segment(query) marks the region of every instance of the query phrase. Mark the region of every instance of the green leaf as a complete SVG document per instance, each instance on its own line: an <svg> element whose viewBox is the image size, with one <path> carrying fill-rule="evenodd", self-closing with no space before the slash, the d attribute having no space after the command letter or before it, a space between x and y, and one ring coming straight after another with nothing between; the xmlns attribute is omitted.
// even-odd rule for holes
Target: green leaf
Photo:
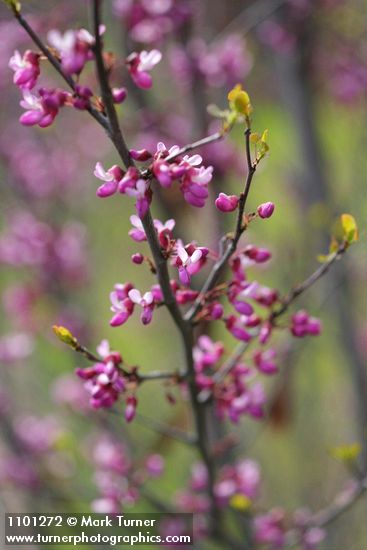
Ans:
<svg viewBox="0 0 367 550"><path fill-rule="evenodd" d="M16 13L20 13L21 9L21 4L19 1L15 0L3 0L4 3L11 9Z"/></svg>
<svg viewBox="0 0 367 550"><path fill-rule="evenodd" d="M348 214L342 214L340 220L341 218L341 223L343 231L343 235L344 239L348 244L352 244L352 243L357 241L359 236L358 233L358 229L357 224L355 219L352 215Z"/></svg>
<svg viewBox="0 0 367 550"><path fill-rule="evenodd" d="M358 457L361 452L361 445L357 442L352 444L343 446L339 446L331 449L330 452L331 456L340 461L346 463L350 463L355 461Z"/></svg>
<svg viewBox="0 0 367 550"><path fill-rule="evenodd" d="M66 327L53 325L55 326L52 327L55 334L57 336L60 341L74 349L78 349L78 341Z"/></svg>

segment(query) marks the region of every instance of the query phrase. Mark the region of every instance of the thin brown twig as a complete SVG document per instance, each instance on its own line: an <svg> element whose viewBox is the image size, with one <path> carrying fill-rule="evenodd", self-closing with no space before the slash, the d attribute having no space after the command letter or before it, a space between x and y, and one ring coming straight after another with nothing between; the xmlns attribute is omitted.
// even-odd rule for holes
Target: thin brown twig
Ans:
<svg viewBox="0 0 367 550"><path fill-rule="evenodd" d="M245 229L243 222L244 213L251 185L257 166L256 162L252 162L251 156L250 143L251 129L248 127L245 133L247 166L248 171L244 189L239 198L238 213L234 235L227 247L223 253L214 265L197 298L194 303L185 316L185 320L191 322L202 306L206 293L212 289L222 274L229 259L236 250L239 241Z"/></svg>
<svg viewBox="0 0 367 550"><path fill-rule="evenodd" d="M76 93L76 83L73 78L64 71L58 59L54 56L50 50L42 41L33 29L19 11L14 11L14 16L33 41L55 69L65 81L72 90ZM110 136L110 129L108 121L106 117L92 106L88 106L87 110L107 132Z"/></svg>
<svg viewBox="0 0 367 550"><path fill-rule="evenodd" d="M367 476L361 480L356 482L356 487L347 494L343 493L336 496L330 505L316 513L307 521L306 528L324 528L326 527L335 521L343 514L347 511L367 492ZM286 544L289 548L293 547L299 543L300 535L296 530L292 529L286 535Z"/></svg>
<svg viewBox="0 0 367 550"><path fill-rule="evenodd" d="M325 274L327 273L330 268L346 251L348 247L348 243L344 241L335 252L330 255L328 260L324 263L305 280L300 284L293 288L287 296L282 301L282 305L272 313L269 320L272 322L281 315L286 312L295 299L297 298L315 283Z"/></svg>

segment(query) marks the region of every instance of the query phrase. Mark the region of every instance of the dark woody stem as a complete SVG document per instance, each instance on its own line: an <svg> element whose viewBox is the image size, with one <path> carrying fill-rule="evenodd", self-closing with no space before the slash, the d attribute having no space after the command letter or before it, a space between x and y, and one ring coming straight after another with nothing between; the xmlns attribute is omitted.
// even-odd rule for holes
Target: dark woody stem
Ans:
<svg viewBox="0 0 367 550"><path fill-rule="evenodd" d="M45 45L37 34L23 17L20 12L14 10L14 16L33 41L55 69L61 76L72 90L76 93L76 83L72 77L66 73L64 71L58 59L52 53L49 48ZM110 136L110 127L107 118L100 112L90 105L87 110L96 121L106 130L108 135Z"/></svg>
<svg viewBox="0 0 367 550"><path fill-rule="evenodd" d="M251 156L250 143L251 129L248 127L245 133L247 167L248 171L244 189L239 198L238 212L235 230L234 234L229 243L220 257L214 265L197 298L194 303L185 316L185 320L191 322L202 307L206 294L215 286L226 267L228 261L236 250L239 240L246 228L243 221L245 209L252 181L256 170L257 164L251 160Z"/></svg>

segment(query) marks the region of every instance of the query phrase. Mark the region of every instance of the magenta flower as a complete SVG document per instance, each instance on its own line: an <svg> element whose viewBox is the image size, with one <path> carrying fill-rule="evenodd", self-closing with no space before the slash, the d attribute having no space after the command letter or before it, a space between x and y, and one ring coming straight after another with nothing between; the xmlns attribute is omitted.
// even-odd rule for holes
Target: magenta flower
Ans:
<svg viewBox="0 0 367 550"><path fill-rule="evenodd" d="M307 335L318 336L321 332L321 322L316 318L310 317L306 311L302 310L293 315L291 320L292 322L291 326L291 330L292 334L296 337L303 337Z"/></svg>
<svg viewBox="0 0 367 550"><path fill-rule="evenodd" d="M146 149L137 150L135 149L131 149L129 152L131 157L135 160L140 161L146 161L152 158L152 154Z"/></svg>
<svg viewBox="0 0 367 550"><path fill-rule="evenodd" d="M264 374L269 375L274 374L278 372L278 368L273 361L276 355L276 353L274 349L271 348L262 352L257 350L254 355L254 362L258 370Z"/></svg>
<svg viewBox="0 0 367 550"><path fill-rule="evenodd" d="M95 42L95 38L85 29L80 29L78 30L68 30L63 34L56 30L50 30L47 36L49 44L59 52L63 69L69 74L79 74L83 69L87 61L93 59L93 53L92 48ZM100 34L104 33L104 28L102 25L100 29Z"/></svg>
<svg viewBox="0 0 367 550"><path fill-rule="evenodd" d="M137 399L135 396L128 396L126 400L126 404L125 413L124 412L125 419L128 423L132 421L136 415Z"/></svg>
<svg viewBox="0 0 367 550"><path fill-rule="evenodd" d="M113 100L115 104L120 104L124 102L127 96L127 91L125 87L120 87L122 88L112 88L112 94Z"/></svg>
<svg viewBox="0 0 367 550"><path fill-rule="evenodd" d="M245 325L247 319L244 315L239 318L234 315L230 315L225 321L226 327L233 336L237 339L244 342L248 342L252 339L252 335L246 330Z"/></svg>
<svg viewBox="0 0 367 550"><path fill-rule="evenodd" d="M134 241L139 242L145 241L147 240L146 236L141 219L137 216L136 215L132 215L131 217L130 215L130 221L133 228L129 231L129 235Z"/></svg>
<svg viewBox="0 0 367 550"><path fill-rule="evenodd" d="M264 219L266 218L270 218L272 215L274 211L275 207L274 203L270 202L266 202L259 205L257 209L257 212L260 217Z"/></svg>
<svg viewBox="0 0 367 550"><path fill-rule="evenodd" d="M283 524L284 518L284 512L279 509L272 509L269 513L255 517L254 522L255 538L257 543L262 544L271 544L273 548L281 548L285 542L285 528Z"/></svg>
<svg viewBox="0 0 367 550"><path fill-rule="evenodd" d="M263 263L267 261L271 258L271 253L268 249L256 247L252 245L248 245L245 250L245 254L248 258L256 263Z"/></svg>
<svg viewBox="0 0 367 550"><path fill-rule="evenodd" d="M176 267L178 267L179 277L180 281L183 285L188 286L191 280L190 273L188 268L192 265L198 263L204 253L200 249L196 249L189 255L185 248L180 245L177 249Z"/></svg>
<svg viewBox="0 0 367 550"><path fill-rule="evenodd" d="M75 372L82 380L85 380L85 388L90 395L90 403L93 408L110 408L118 399L120 395L125 389L126 383L122 371L118 368L118 363L111 360L106 360L107 362L97 363L90 367L84 368L77 368Z"/></svg>
<svg viewBox="0 0 367 550"><path fill-rule="evenodd" d="M137 169L131 166L119 183L119 192L135 198L136 200L135 206L139 217L143 218L148 211L151 199L151 194L147 182L143 179L139 178L139 173Z"/></svg>
<svg viewBox="0 0 367 550"><path fill-rule="evenodd" d="M19 119L21 123L26 126L32 126L37 124L43 128L51 125L53 122L60 108L65 102L69 94L60 90L54 90L40 89L38 97L34 95L27 89L23 89L23 100L21 100L20 104L26 111Z"/></svg>
<svg viewBox="0 0 367 550"><path fill-rule="evenodd" d="M198 339L197 344L194 348L193 352L193 356L195 365L196 372L201 372L207 368L212 367L219 361L222 356L224 352L224 346L222 342L214 342L209 336L205 335L201 335Z"/></svg>
<svg viewBox="0 0 367 550"><path fill-rule="evenodd" d="M207 187L208 183L211 181L213 173L213 166L206 167L202 166L200 168L192 167L187 171L183 177L180 188L186 201L193 206L198 207L203 207L207 198L208 198L209 194Z"/></svg>
<svg viewBox="0 0 367 550"><path fill-rule="evenodd" d="M141 315L141 320L144 325L149 324L151 321L155 304L154 303L154 297L151 291L147 292L142 296L139 290L133 288L129 291L128 295L131 301L136 304L142 307L143 311Z"/></svg>
<svg viewBox="0 0 367 550"><path fill-rule="evenodd" d="M230 212L234 211L237 207L238 206L239 198L235 195L227 195L224 193L220 193L218 197L215 202L215 205L217 209L223 212Z"/></svg>
<svg viewBox="0 0 367 550"><path fill-rule="evenodd" d="M154 49L148 52L145 50L139 53L133 52L126 60L129 72L134 82L139 88L148 89L152 86L152 78L149 72L162 60L162 53L158 50Z"/></svg>
<svg viewBox="0 0 367 550"><path fill-rule="evenodd" d="M115 313L115 314L110 321L110 325L113 327L119 326L125 323L132 314L134 309L134 304L128 295L129 291L133 289L133 285L129 283L123 284L125 285L117 284L115 285L115 289L111 292L110 296L111 304L111 311Z"/></svg>
<svg viewBox="0 0 367 550"><path fill-rule="evenodd" d="M31 90L35 85L40 74L40 70L39 61L40 55L29 50L27 50L22 57L18 51L15 51L13 56L9 59L9 66L14 72L13 81L19 88Z"/></svg>
<svg viewBox="0 0 367 550"><path fill-rule="evenodd" d="M147 472L150 477L159 477L162 473L164 469L165 462L163 457L159 454L152 454L147 457L145 461L145 467Z"/></svg>
<svg viewBox="0 0 367 550"><path fill-rule="evenodd" d="M95 167L94 174L97 178L105 182L104 184L97 189L97 196L104 198L110 196L116 192L118 188L119 182L123 176L123 172L119 166L115 165L106 171L105 170L100 162L98 162Z"/></svg>

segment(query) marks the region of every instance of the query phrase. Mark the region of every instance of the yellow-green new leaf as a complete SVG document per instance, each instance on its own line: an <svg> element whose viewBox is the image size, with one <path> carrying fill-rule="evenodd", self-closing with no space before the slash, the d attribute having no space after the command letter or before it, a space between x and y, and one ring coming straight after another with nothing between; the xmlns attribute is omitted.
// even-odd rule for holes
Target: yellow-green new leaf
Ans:
<svg viewBox="0 0 367 550"><path fill-rule="evenodd" d="M341 222L343 231L343 235L346 242L350 244L357 241L359 236L358 233L358 229L357 224L355 219L352 215L348 214L341 214Z"/></svg>
<svg viewBox="0 0 367 550"><path fill-rule="evenodd" d="M61 342L75 349L78 347L78 341L66 327L53 325L55 326L52 327L55 334Z"/></svg>
<svg viewBox="0 0 367 550"><path fill-rule="evenodd" d="M342 462L346 463L350 463L355 461L358 457L361 451L361 445L357 442L352 444L333 448L330 450L330 454L336 459Z"/></svg>

